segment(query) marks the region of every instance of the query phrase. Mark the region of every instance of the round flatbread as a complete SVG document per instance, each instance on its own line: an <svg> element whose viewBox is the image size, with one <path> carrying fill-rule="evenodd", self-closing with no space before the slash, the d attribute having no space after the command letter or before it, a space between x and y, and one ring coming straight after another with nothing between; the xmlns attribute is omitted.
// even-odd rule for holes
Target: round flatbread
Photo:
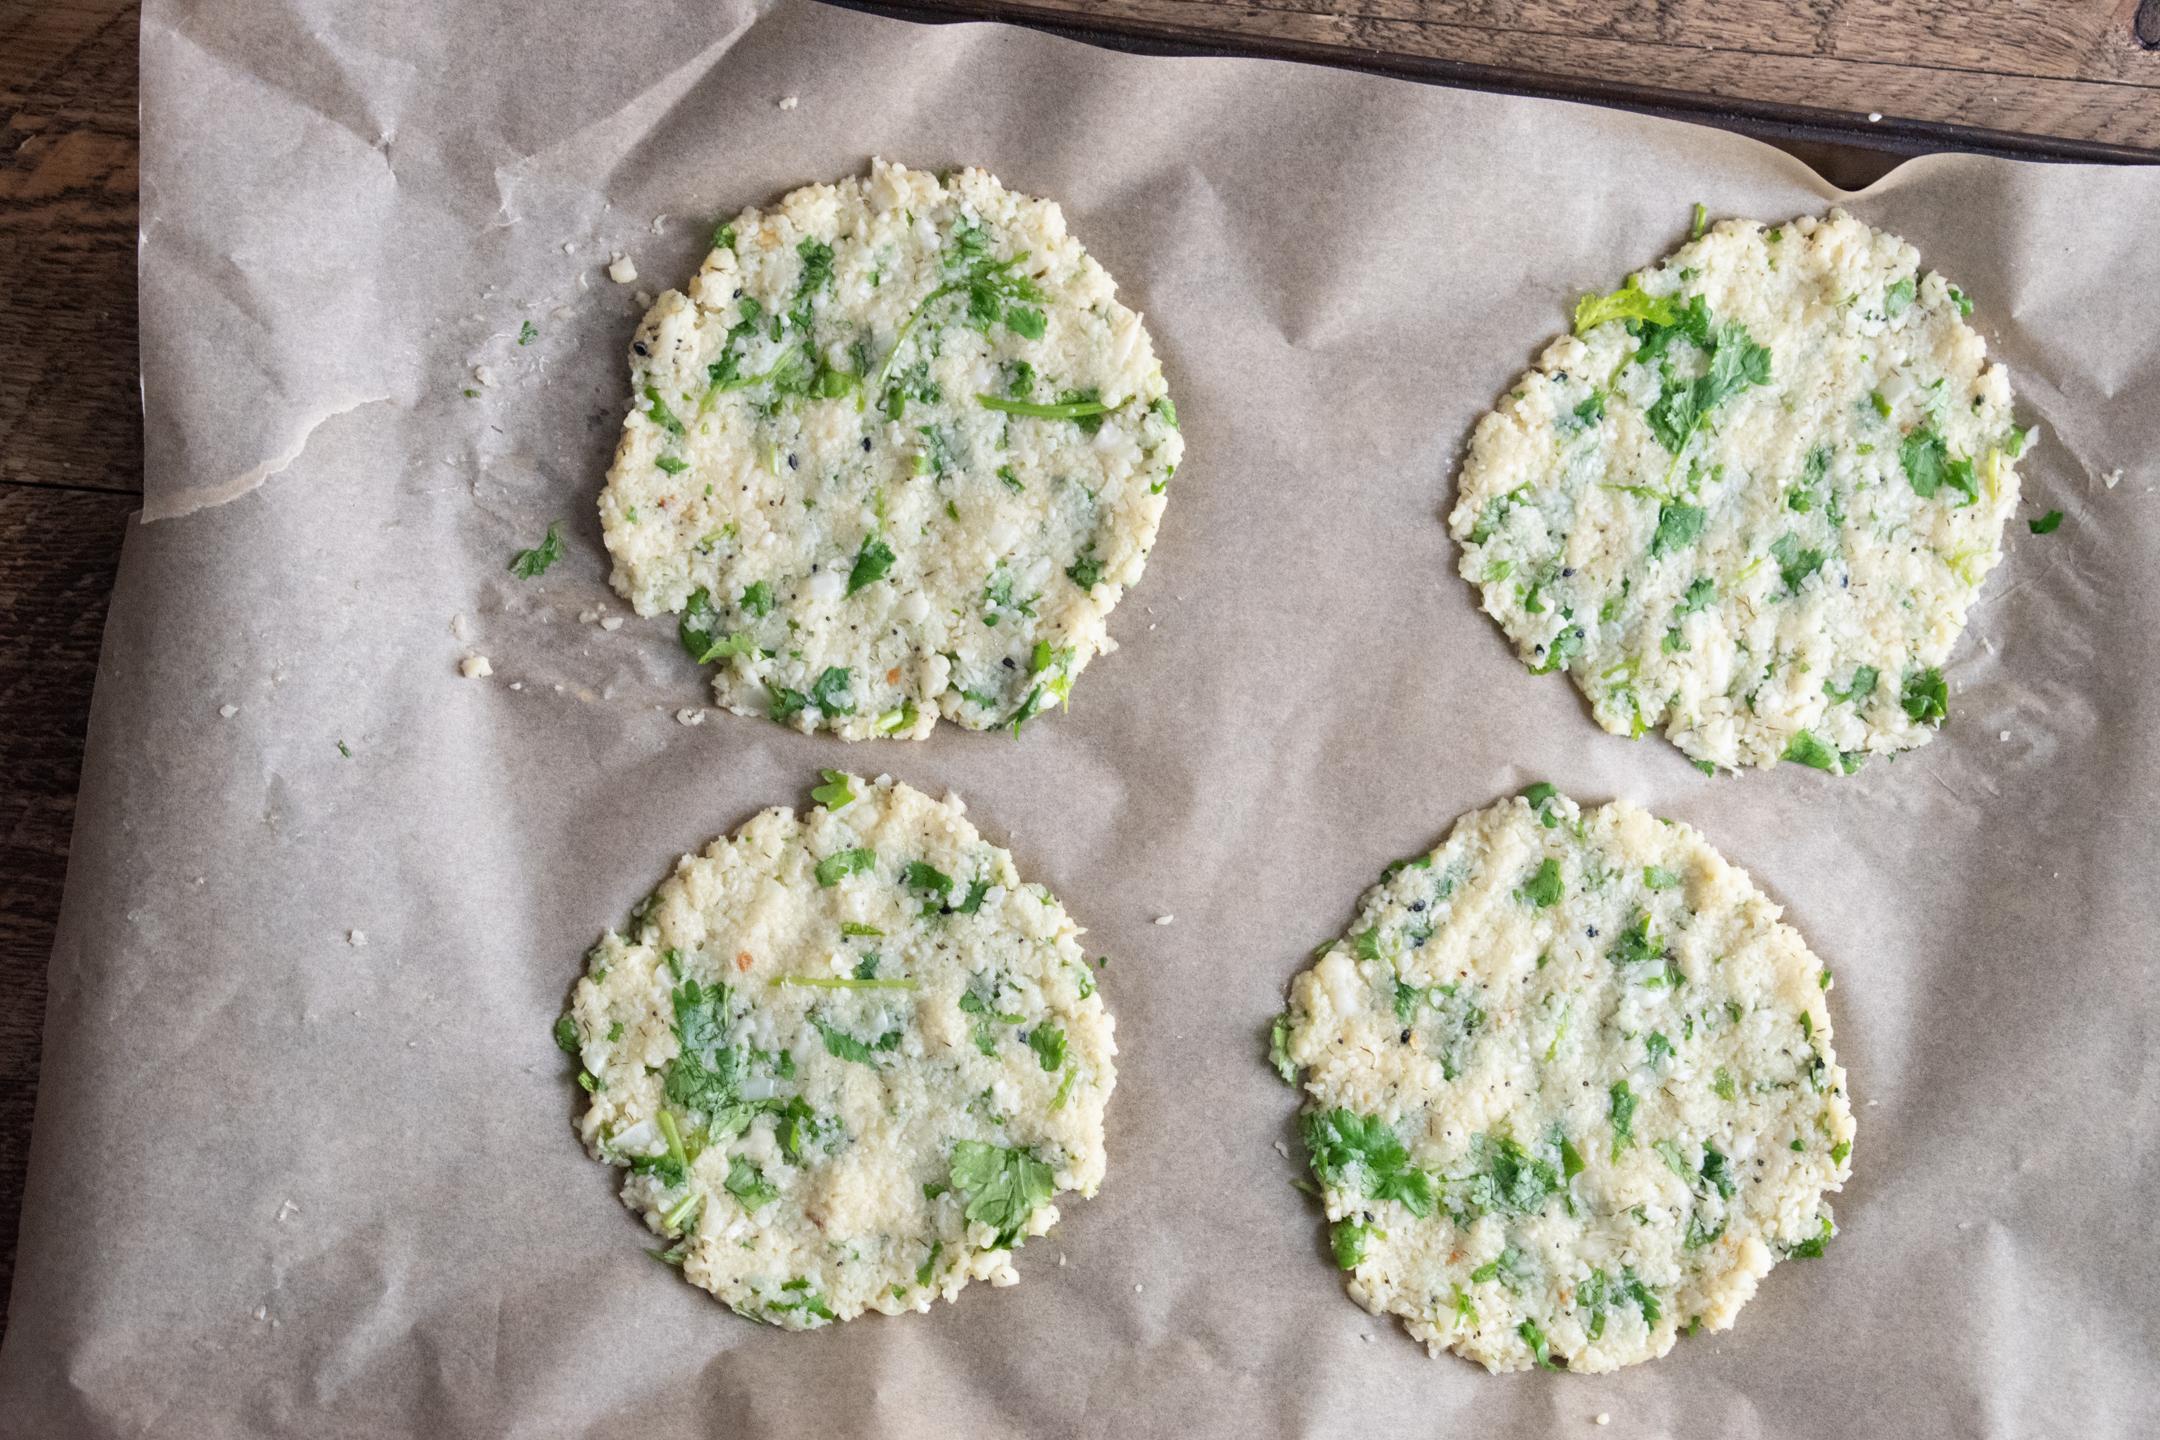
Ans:
<svg viewBox="0 0 2160 1440"><path fill-rule="evenodd" d="M749 1318L800 1330L876 1311L924 1310L974 1279L1016 1283L1010 1252L1057 1221L1056 1192L1094 1193L1104 1174L1103 1109L1115 1082L1113 1028L1070 919L1044 887L1022 883L1007 852L984 842L954 799L941 804L905 786L828 771L808 817L773 808L678 867L633 913L625 936L610 932L594 947L556 1040L579 1058L591 1102L576 1126L593 1157L627 1169L620 1195L665 1241L654 1253Z"/></svg>
<svg viewBox="0 0 2160 1440"><path fill-rule="evenodd" d="M1847 1179L1854 1129L1825 1004L1831 974L1759 891L1687 826L1660 820L1621 800L1587 815L1543 784L1522 797L1464 817L1439 849L1397 865L1363 898L1355 925L1295 981L1272 1048L1287 1080L1303 1073L1305 1137L1352 1297L1375 1314L1395 1313L1435 1356L1449 1348L1496 1371L1545 1366L1600 1372L1663 1355L1682 1331L1726 1329L1779 1257L1819 1256L1834 1227L1824 1195Z"/></svg>
<svg viewBox="0 0 2160 1440"><path fill-rule="evenodd" d="M1605 730L1636 737L1656 727L1704 769L1796 761L1835 773L1928 741L1947 711L1943 667L2019 499L2014 463L2030 437L2014 425L2008 379L1964 320L1971 302L1937 273L1921 274L1913 246L1837 212L1775 226L1730 220L1576 310L1575 334L1557 341L1474 430L1449 524L1462 549L1461 568L1535 673L1567 669Z"/></svg>
<svg viewBox="0 0 2160 1440"><path fill-rule="evenodd" d="M642 615L679 611L684 648L715 666L714 694L725 708L847 738L928 736L940 714L970 728L1014 727L1061 700L1092 656L1114 649L1105 621L1125 589L1140 579L1182 448L1175 412L1140 316L1115 301L1113 281L1067 232L1057 204L1012 193L979 169L938 177L877 161L868 178L807 187L725 224L687 294L663 294L638 328L631 355L634 400L600 506L615 586Z"/></svg>

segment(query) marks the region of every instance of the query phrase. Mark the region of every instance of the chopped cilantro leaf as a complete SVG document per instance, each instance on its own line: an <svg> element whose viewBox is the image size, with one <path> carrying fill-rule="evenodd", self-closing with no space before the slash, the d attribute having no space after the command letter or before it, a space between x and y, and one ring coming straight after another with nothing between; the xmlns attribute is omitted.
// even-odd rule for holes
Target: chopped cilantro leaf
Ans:
<svg viewBox="0 0 2160 1440"><path fill-rule="evenodd" d="M1736 1099L1736 1088L1735 1083L1727 1067L1720 1065L1715 1069L1712 1088L1715 1094L1729 1102Z"/></svg>
<svg viewBox="0 0 2160 1440"><path fill-rule="evenodd" d="M1879 677L1878 668L1871 666L1863 665L1856 668L1851 681L1844 691L1840 691L1826 683L1824 687L1825 694L1835 701L1842 703L1864 700L1871 696L1876 688Z"/></svg>
<svg viewBox="0 0 2160 1440"><path fill-rule="evenodd" d="M1836 1233L1832 1223L1826 1215L1820 1218L1820 1228L1817 1234L1789 1248L1786 1252L1786 1256L1793 1259L1822 1258L1827 1243Z"/></svg>
<svg viewBox="0 0 2160 1440"><path fill-rule="evenodd" d="M851 690L852 673L850 668L834 666L824 670L809 693L809 702L828 716L854 714Z"/></svg>
<svg viewBox="0 0 2160 1440"><path fill-rule="evenodd" d="M1274 1017L1269 1027L1268 1060L1285 1083L1294 1087L1297 1083L1297 1065L1289 1050L1292 1022L1288 1011Z"/></svg>
<svg viewBox="0 0 2160 1440"><path fill-rule="evenodd" d="M896 559L894 552L877 536L873 535L865 540L853 564L848 579L847 594L851 596L885 576L890 570Z"/></svg>
<svg viewBox="0 0 2160 1440"><path fill-rule="evenodd" d="M2031 534L2040 535L2053 533L2059 528L2064 518L2063 511L2051 510L2039 519L2028 521Z"/></svg>
<svg viewBox="0 0 2160 1440"><path fill-rule="evenodd" d="M927 1287L934 1272L934 1268L944 1249L942 1239L934 1242L925 1262L916 1270L916 1285ZM924 1189L927 1197L934 1198L931 1185L925 1184ZM939 1184L935 1189L936 1193L943 1194L948 1187Z"/></svg>
<svg viewBox="0 0 2160 1440"><path fill-rule="evenodd" d="M1382 882L1391 879L1397 874L1406 869L1418 869L1429 870L1432 866L1432 855L1427 853L1391 861L1382 871Z"/></svg>
<svg viewBox="0 0 2160 1440"><path fill-rule="evenodd" d="M1907 275L1885 289L1883 311L1886 318L1895 319L1902 315L1913 303L1916 288L1914 279Z"/></svg>
<svg viewBox="0 0 2160 1440"><path fill-rule="evenodd" d="M843 772L822 768L820 773L825 783L812 789L811 794L814 800L831 810L836 810L853 802L856 797L849 784L850 777ZM843 924L844 933L864 933L864 928ZM872 934L883 933L873 930L867 930Z"/></svg>
<svg viewBox="0 0 2160 1440"><path fill-rule="evenodd" d="M1788 594L1796 594L1807 577L1819 570L1828 557L1827 551L1802 547L1798 537L1788 533L1772 544L1771 552L1779 564L1781 578Z"/></svg>
<svg viewBox="0 0 2160 1440"><path fill-rule="evenodd" d="M1939 722L1947 715L1947 685L1939 669L1930 669L1907 676L1901 698L1902 705L1911 720L1923 723L1931 720Z"/></svg>
<svg viewBox="0 0 2160 1440"><path fill-rule="evenodd" d="M1548 829L1556 828L1560 822L1560 815L1554 802L1560 797L1556 786L1548 782L1536 782L1522 791L1522 797L1528 802L1543 826Z"/></svg>
<svg viewBox="0 0 2160 1440"><path fill-rule="evenodd" d="M830 1025L813 1015L812 1022L822 1036L827 1053L841 1059L875 1066L877 1053L894 1050L900 1041L902 1032L895 1030L882 1035L875 1043L867 1044L854 1038L844 1030Z"/></svg>
<svg viewBox="0 0 2160 1440"><path fill-rule="evenodd" d="M652 420L673 435L679 438L686 434L686 429L681 420L675 416L655 386L647 385L643 392L648 403L646 412Z"/></svg>
<svg viewBox="0 0 2160 1440"><path fill-rule="evenodd" d="M520 346L528 346L540 333L535 325L531 321L527 320L522 323L519 338L517 342Z"/></svg>
<svg viewBox="0 0 2160 1440"><path fill-rule="evenodd" d="M1658 326L1672 326L1679 319L1679 307L1674 299L1667 297L1653 297L1639 289L1635 277L1630 276L1621 289L1602 297L1587 295L1578 300L1574 315L1574 333L1580 337L1599 325L1617 320L1645 321Z"/></svg>
<svg viewBox="0 0 2160 1440"><path fill-rule="evenodd" d="M1671 1057L1675 1052L1670 1040L1660 1032L1652 1030L1646 1037L1646 1063L1654 1067L1663 1059Z"/></svg>
<svg viewBox="0 0 2160 1440"><path fill-rule="evenodd" d="M1915 492L1925 499L1934 497L1942 487L1947 486L1962 493L1967 504L1977 499L1977 486L1972 463L1969 459L1952 458L1946 443L1930 429L1922 427L1907 435L1900 444L1898 453L1901 465Z"/></svg>
<svg viewBox="0 0 2160 1440"><path fill-rule="evenodd" d="M1066 1039L1065 1032L1059 1027L1047 1024L1040 1024L1030 1033L1028 1041L1030 1049L1034 1051L1046 1072L1055 1072L1064 1065Z"/></svg>
<svg viewBox="0 0 2160 1440"><path fill-rule="evenodd" d="M1605 413L1604 396L1602 392L1594 391L1575 407L1572 413L1576 419L1586 425L1597 423L1603 419Z"/></svg>
<svg viewBox="0 0 2160 1440"><path fill-rule="evenodd" d="M1694 543L1702 533L1707 517L1706 508L1668 501L1660 506L1659 520L1650 547L1653 558Z"/></svg>
<svg viewBox="0 0 2160 1440"><path fill-rule="evenodd" d="M723 1187L740 1200L745 1210L752 1212L778 1198L779 1190L764 1177L761 1170L739 1153L731 1158L729 1173Z"/></svg>
<svg viewBox="0 0 2160 1440"><path fill-rule="evenodd" d="M1557 1369L1549 1356L1549 1342L1535 1320L1525 1319L1518 1326L1518 1335L1531 1350L1538 1368L1548 1370ZM1698 233L1701 226L1698 219Z"/></svg>
<svg viewBox="0 0 2160 1440"><path fill-rule="evenodd" d="M992 885L987 879L977 879L970 884L966 897L958 904L953 907L956 913L977 914Z"/></svg>
<svg viewBox="0 0 2160 1440"><path fill-rule="evenodd" d="M830 888L847 875L874 871L876 860L875 850L866 848L855 848L836 852L820 860L815 869L816 878L821 887Z"/></svg>
<svg viewBox="0 0 2160 1440"><path fill-rule="evenodd" d="M1614 1082L1609 1091L1611 1128L1613 1133L1611 1157L1615 1159L1633 1142L1632 1121L1640 1100L1632 1091L1625 1079Z"/></svg>
<svg viewBox="0 0 2160 1440"><path fill-rule="evenodd" d="M873 926L852 922L843 922L841 928L844 936L872 936L881 937L885 935L884 931Z"/></svg>
<svg viewBox="0 0 2160 1440"><path fill-rule="evenodd" d="M964 1212L968 1221L988 1224L998 1231L993 1248L1010 1248L1017 1242L1031 1214L1050 1199L1054 1191L1053 1171L1028 1149L999 1147L984 1142L956 1140L950 1173L953 1186L971 1196Z"/></svg>
<svg viewBox="0 0 2160 1440"><path fill-rule="evenodd" d="M678 638L684 650L699 664L709 663L714 660L748 653L754 649L754 639L746 632L731 636L721 632L719 617L705 588L699 586L687 599L678 629Z"/></svg>
<svg viewBox="0 0 2160 1440"><path fill-rule="evenodd" d="M1678 872L1668 868L1657 866L1646 866L1643 872L1643 881L1646 887L1654 892L1676 888L1681 882L1681 877Z"/></svg>
<svg viewBox="0 0 2160 1440"><path fill-rule="evenodd" d="M1842 761L1838 752L1817 738L1810 731L1802 729L1794 733L1780 759L1792 761L1833 774L1841 773L1843 769Z"/></svg>
<svg viewBox="0 0 2160 1440"><path fill-rule="evenodd" d="M1091 539L1083 553L1065 572L1068 578L1081 590L1090 590L1101 580L1104 568L1102 562L1093 555L1094 543Z"/></svg>
<svg viewBox="0 0 2160 1440"><path fill-rule="evenodd" d="M1392 1127L1379 1117L1364 1117L1345 1108L1307 1115L1301 1124L1314 1172L1325 1185L1358 1191L1375 1200L1398 1200L1419 1219L1431 1215L1435 1199L1431 1179L1425 1172L1410 1167L1408 1154Z"/></svg>
<svg viewBox="0 0 2160 1440"><path fill-rule="evenodd" d="M1345 1219L1334 1222L1331 1228L1330 1238L1335 1260L1341 1270L1352 1270L1363 1261L1368 1242L1375 1238L1385 1238L1385 1234L1374 1227L1353 1220Z"/></svg>
<svg viewBox="0 0 2160 1440"><path fill-rule="evenodd" d="M536 547L517 552L509 567L521 579L535 578L543 574L564 555L564 547L558 532L559 522L551 522L541 543Z"/></svg>
<svg viewBox="0 0 2160 1440"><path fill-rule="evenodd" d="M553 1035L556 1043L564 1052L574 1056L579 1054L581 1050L579 1031L573 1016L567 1012L559 1017L553 1028Z"/></svg>
<svg viewBox="0 0 2160 1440"><path fill-rule="evenodd" d="M1564 889L1560 866L1556 859L1549 857L1542 861L1534 876L1522 886L1522 897L1539 908L1549 908L1563 897Z"/></svg>
<svg viewBox="0 0 2160 1440"><path fill-rule="evenodd" d="M929 865L918 861L910 861L905 869L905 883L909 888L927 891L936 895L941 902L949 896L954 884L953 879Z"/></svg>

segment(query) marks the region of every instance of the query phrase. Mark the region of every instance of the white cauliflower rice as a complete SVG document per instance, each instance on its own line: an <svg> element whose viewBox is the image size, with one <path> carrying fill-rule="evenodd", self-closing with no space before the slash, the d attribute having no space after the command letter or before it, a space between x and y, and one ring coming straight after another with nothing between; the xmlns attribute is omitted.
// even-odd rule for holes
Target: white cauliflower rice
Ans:
<svg viewBox="0 0 2160 1440"><path fill-rule="evenodd" d="M869 177L797 189L769 212L750 209L725 226L687 293L662 294L637 331L631 357L634 399L600 505L615 586L642 616L680 611L682 644L701 662L715 663L714 694L725 708L843 737L927 737L941 714L969 728L1014 727L1061 700L1092 657L1115 648L1105 622L1125 589L1139 581L1182 450L1176 415L1141 317L1116 301L1114 281L1068 232L1058 204L1011 193L979 169L939 177L874 160Z"/></svg>
<svg viewBox="0 0 2160 1440"><path fill-rule="evenodd" d="M1567 669L1605 730L1635 737L1657 727L1704 770L1795 760L1836 774L1928 741L1947 712L1943 667L2019 500L2014 463L2031 436L2014 425L2008 379L1964 320L1971 303L1901 240L1835 211L1774 226L1727 220L1606 296L1583 298L1574 325L1474 428L1450 527L1463 550L1460 567L1534 672Z"/></svg>
<svg viewBox="0 0 2160 1440"><path fill-rule="evenodd" d="M555 1038L582 1063L579 1081L592 1097L577 1130L593 1157L626 1170L620 1195L664 1241L654 1253L748 1318L796 1330L953 1299L970 1279L1017 1283L1010 1252L1057 1221L1056 1192L1094 1193L1104 1174L1103 1112L1115 1082L1113 1028L1069 917L1044 887L1022 883L1008 853L983 841L955 800L940 804L903 785L828 771L807 819L772 808L678 867L632 915L628 937L609 933L594 948Z"/></svg>
<svg viewBox="0 0 2160 1440"><path fill-rule="evenodd" d="M1693 830L1617 801L1586 815L1547 784L1462 819L1439 849L1393 867L1363 899L1353 929L1296 979L1270 1048L1286 1080L1303 1073L1304 1133L1351 1296L1374 1314L1395 1313L1434 1356L1448 1348L1495 1371L1544 1366L1599 1373L1664 1355L1683 1331L1726 1329L1779 1258L1819 1256L1835 1228L1824 1195L1847 1179L1854 1128L1826 1007L1831 974L1744 873L1730 866Z"/></svg>

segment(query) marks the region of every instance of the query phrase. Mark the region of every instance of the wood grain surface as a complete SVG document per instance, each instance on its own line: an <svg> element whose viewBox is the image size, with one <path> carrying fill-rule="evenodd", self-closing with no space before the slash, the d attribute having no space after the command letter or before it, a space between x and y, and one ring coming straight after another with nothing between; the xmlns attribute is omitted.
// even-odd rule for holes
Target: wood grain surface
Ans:
<svg viewBox="0 0 2160 1440"><path fill-rule="evenodd" d="M137 4L124 0L0 0L0 342L0 1293L10 1284L39 1057L47 966L60 902L99 641L123 536L141 489L142 453L136 339ZM1291 44L1342 64L1390 54L1480 68L1521 89L1543 76L1882 116L1887 127L1911 120L2160 151L2160 0L1642 0L1614 5L1578 0L1083 0L919 0L913 8L952 18L1008 18L1113 26L1161 40L1249 49Z"/></svg>
<svg viewBox="0 0 2160 1440"><path fill-rule="evenodd" d="M1128 25L1144 33L1264 46L1285 43L1339 52L1342 62L1368 64L1376 57L1415 57L1497 70L1499 83L1532 89L1536 76L1803 107L1848 121L1878 114L1893 130L1913 121L2160 151L2160 52L2140 35L2160 43L2160 0L1638 0L1613 5L1590 0L1270 0L1263 4L1205 0L913 0L918 9L947 13L988 12L1003 18Z"/></svg>

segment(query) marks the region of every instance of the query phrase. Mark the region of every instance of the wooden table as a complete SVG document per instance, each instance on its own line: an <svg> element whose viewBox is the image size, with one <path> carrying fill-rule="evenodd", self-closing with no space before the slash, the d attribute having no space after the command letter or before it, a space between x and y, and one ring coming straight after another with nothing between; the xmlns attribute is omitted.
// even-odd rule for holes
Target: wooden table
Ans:
<svg viewBox="0 0 2160 1440"><path fill-rule="evenodd" d="M134 272L137 211L137 22L136 0L0 0L0 112L10 116L0 168L0 804L0 1286L9 1286L37 1079L48 961L61 895L100 637L125 527L143 486ZM1807 158L1840 184L1866 183L1901 154L1942 147L1948 125L1961 147L2160 162L2160 0L1643 0L1615 6L1573 0L1075 0L912 0L902 13L1116 30L1141 47L1271 53L1471 86L1584 96L1751 128Z"/></svg>

